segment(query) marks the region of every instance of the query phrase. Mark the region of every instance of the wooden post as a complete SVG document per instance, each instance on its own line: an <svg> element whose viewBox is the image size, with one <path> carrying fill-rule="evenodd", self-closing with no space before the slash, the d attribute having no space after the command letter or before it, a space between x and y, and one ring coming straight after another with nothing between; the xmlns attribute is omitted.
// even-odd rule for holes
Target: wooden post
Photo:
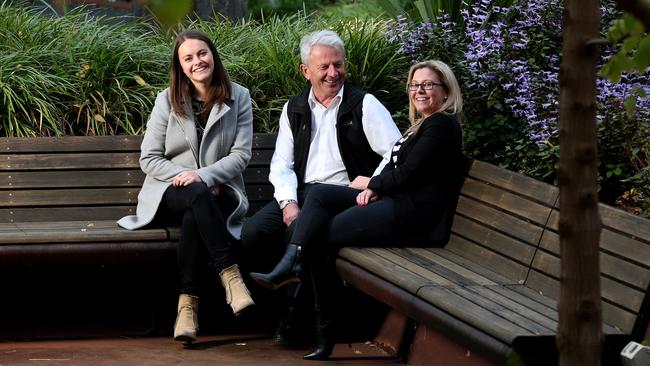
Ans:
<svg viewBox="0 0 650 366"><path fill-rule="evenodd" d="M598 209L596 161L597 157L596 141L597 137L597 128L595 120L596 104L596 65L598 57L597 47L589 45L589 41L598 37L600 21L599 0L565 0L562 60L560 70L560 111L559 115L560 133L560 166L558 174L560 187L560 217L561 283L557 345L560 355L560 366L600 365L602 343L599 256L599 242L601 223Z"/></svg>

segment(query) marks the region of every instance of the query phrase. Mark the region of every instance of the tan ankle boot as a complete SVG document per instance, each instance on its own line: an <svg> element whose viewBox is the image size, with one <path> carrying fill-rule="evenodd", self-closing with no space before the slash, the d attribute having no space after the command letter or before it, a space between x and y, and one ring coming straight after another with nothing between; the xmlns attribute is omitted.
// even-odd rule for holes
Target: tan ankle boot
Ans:
<svg viewBox="0 0 650 366"><path fill-rule="evenodd" d="M185 294L181 294L179 299L176 322L174 328L174 340L183 342L190 343L196 340L196 336L198 329L198 297Z"/></svg>
<svg viewBox="0 0 650 366"><path fill-rule="evenodd" d="M231 306L235 315L239 315L241 311L250 306L254 305L251 295L243 281L242 277L237 264L235 264L225 269L219 274L221 278L223 286L225 290L227 303Z"/></svg>

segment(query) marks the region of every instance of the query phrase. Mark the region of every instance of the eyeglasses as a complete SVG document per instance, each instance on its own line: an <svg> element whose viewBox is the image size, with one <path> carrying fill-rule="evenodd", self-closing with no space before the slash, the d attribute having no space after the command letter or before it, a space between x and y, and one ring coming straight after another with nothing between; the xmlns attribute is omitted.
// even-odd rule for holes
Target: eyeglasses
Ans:
<svg viewBox="0 0 650 366"><path fill-rule="evenodd" d="M425 82L421 83L411 83L407 85L409 91L416 91L421 87L425 90L430 90L434 88L434 86L440 86L444 87L444 84L432 82Z"/></svg>

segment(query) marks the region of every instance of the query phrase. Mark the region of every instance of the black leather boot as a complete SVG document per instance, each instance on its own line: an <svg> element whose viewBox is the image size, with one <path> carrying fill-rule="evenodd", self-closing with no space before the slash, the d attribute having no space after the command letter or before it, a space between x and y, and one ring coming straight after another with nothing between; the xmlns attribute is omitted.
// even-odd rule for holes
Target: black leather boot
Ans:
<svg viewBox="0 0 650 366"><path fill-rule="evenodd" d="M286 286L288 294L287 295L287 307L280 320L280 322L275 331L273 338L274 343L284 345L288 345L297 342L300 338L298 322L297 303L302 283L297 283Z"/></svg>
<svg viewBox="0 0 650 366"><path fill-rule="evenodd" d="M302 250L301 246L294 244L288 244L284 255L280 261L270 273L266 274L254 272L251 272L250 275L258 284L269 289L275 290L289 283L299 282L300 281L298 276L302 269Z"/></svg>
<svg viewBox="0 0 650 366"><path fill-rule="evenodd" d="M334 342L332 334L332 321L327 312L323 308L315 310L315 318L316 322L315 327L315 344L311 351L302 358L307 360L326 360L331 354L334 347Z"/></svg>

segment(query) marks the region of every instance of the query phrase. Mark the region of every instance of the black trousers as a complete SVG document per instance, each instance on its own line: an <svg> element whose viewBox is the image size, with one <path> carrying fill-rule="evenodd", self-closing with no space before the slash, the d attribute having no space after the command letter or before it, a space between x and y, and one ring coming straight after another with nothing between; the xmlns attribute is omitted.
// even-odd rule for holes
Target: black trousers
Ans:
<svg viewBox="0 0 650 366"><path fill-rule="evenodd" d="M157 218L169 224L181 224L181 234L177 249L177 263L180 274L181 284L181 293L195 296L199 295L199 286L201 274L205 272L205 268L210 260L218 273L234 263L231 254L231 240L226 228L224 213L227 202L222 202L227 198L214 197L207 186L201 182L196 182L184 187L175 187L171 186L166 190L160 207L157 213Z"/></svg>
<svg viewBox="0 0 650 366"><path fill-rule="evenodd" d="M276 200L273 200L266 205L246 220L242 229L241 238L241 243L243 248L246 253L244 257L253 270L262 272L269 271L273 268L285 250L295 227L296 220L288 227L283 221L283 214ZM298 205L301 206L308 192L313 188L321 184L307 184L297 191Z"/></svg>
<svg viewBox="0 0 650 366"><path fill-rule="evenodd" d="M326 245L331 252L337 252L339 248L346 246L384 246L391 243L398 231L398 225L395 215L395 201L387 196L365 206L357 205L356 198L360 191L346 186L320 184L309 191L302 206L301 212L295 223L295 227L289 242L293 244L301 245L306 253L320 252L321 246Z"/></svg>

